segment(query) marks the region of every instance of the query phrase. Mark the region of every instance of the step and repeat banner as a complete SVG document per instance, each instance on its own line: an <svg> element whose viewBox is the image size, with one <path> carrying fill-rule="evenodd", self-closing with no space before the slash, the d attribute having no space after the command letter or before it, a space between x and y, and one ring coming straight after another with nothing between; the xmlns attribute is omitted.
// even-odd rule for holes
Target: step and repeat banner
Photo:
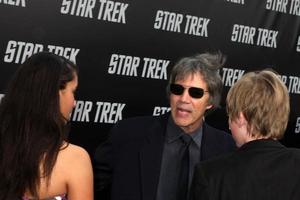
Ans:
<svg viewBox="0 0 300 200"><path fill-rule="evenodd" d="M222 107L205 119L213 126L228 131L227 117L225 110L225 97L230 87L245 73L249 71L267 68L272 68L277 71L289 90L291 98L291 108L290 119L285 137L281 142L289 147L300 147L300 0L150 0L116 0L0 0L0 98L2 98L8 81L21 63L32 54L41 51L49 51L65 57L76 63L80 67L78 91L76 95L77 103L71 117L72 125L72 130L70 134L70 141L87 149L91 155L99 144L105 140L109 130L117 121L130 117L142 115L160 115L169 111L169 107L166 92L167 79L174 64L182 57L193 55L197 53L220 51L227 56L227 61L224 67L220 72L224 85L224 92L222 102Z"/></svg>

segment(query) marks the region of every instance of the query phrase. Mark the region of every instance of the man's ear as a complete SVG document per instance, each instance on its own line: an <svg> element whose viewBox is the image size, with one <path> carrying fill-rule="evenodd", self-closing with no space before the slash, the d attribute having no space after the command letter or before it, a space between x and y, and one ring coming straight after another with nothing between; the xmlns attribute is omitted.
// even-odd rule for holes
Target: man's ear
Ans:
<svg viewBox="0 0 300 200"><path fill-rule="evenodd" d="M212 108L214 106L211 104L206 106L206 110L208 110Z"/></svg>

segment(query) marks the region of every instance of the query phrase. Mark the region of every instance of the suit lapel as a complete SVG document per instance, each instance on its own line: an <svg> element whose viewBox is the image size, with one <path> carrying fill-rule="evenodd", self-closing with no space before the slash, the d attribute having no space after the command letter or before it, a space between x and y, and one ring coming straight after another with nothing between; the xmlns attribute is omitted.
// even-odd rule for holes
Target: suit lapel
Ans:
<svg viewBox="0 0 300 200"><path fill-rule="evenodd" d="M141 174L142 196L142 200L149 200L155 199L159 177L161 165L162 155L164 143L168 115L166 116L162 116L153 126L148 128L147 132L148 136L146 139L144 144L140 152L140 164Z"/></svg>

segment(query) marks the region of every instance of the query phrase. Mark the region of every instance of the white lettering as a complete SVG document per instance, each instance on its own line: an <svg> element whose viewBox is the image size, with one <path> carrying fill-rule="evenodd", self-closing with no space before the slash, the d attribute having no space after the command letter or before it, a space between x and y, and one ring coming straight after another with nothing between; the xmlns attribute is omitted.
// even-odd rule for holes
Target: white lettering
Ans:
<svg viewBox="0 0 300 200"><path fill-rule="evenodd" d="M122 120L122 112L126 104L117 103L101 102L97 102L97 109L95 117L94 122L105 123L115 123L120 120Z"/></svg>
<svg viewBox="0 0 300 200"><path fill-rule="evenodd" d="M140 63L140 59L139 57L135 57L123 55L112 54L109 65L108 72L110 74L114 74L130 76L137 76L137 68L138 68Z"/></svg>
<svg viewBox="0 0 300 200"><path fill-rule="evenodd" d="M208 27L207 29L208 24L210 21L210 19L204 18L188 15L186 15L186 20L187 20L184 32L186 34L208 37Z"/></svg>
<svg viewBox="0 0 300 200"><path fill-rule="evenodd" d="M154 116L158 116L166 113L170 111L172 109L169 107L162 107L156 106L155 108L154 106L153 115Z"/></svg>
<svg viewBox="0 0 300 200"><path fill-rule="evenodd" d="M296 121L296 125L295 132L296 134L300 133L300 117L298 117Z"/></svg>
<svg viewBox="0 0 300 200"><path fill-rule="evenodd" d="M222 75L222 79L224 86L228 86L230 87L238 80L242 77L245 72L245 70L234 69L228 68L222 68L223 73Z"/></svg>
<svg viewBox="0 0 300 200"><path fill-rule="evenodd" d="M155 29L159 29L169 31L176 32L180 32L180 26L183 20L183 16L182 14L178 14L171 12L166 11L158 10L156 14L154 26Z"/></svg>
<svg viewBox="0 0 300 200"><path fill-rule="evenodd" d="M0 103L1 101L4 96L4 94L0 94Z"/></svg>
<svg viewBox="0 0 300 200"><path fill-rule="evenodd" d="M81 49L77 49L68 47L57 46L51 45L46 46L48 47L49 52L52 52L53 53L64 57L75 63L76 63L76 57L80 50Z"/></svg>
<svg viewBox="0 0 300 200"><path fill-rule="evenodd" d="M291 93L300 94L300 78L298 77L293 76L289 76L289 82L288 91Z"/></svg>
<svg viewBox="0 0 300 200"><path fill-rule="evenodd" d="M287 8L288 0L267 0L266 4L266 8L267 10L271 10L279 12L285 13L287 12Z"/></svg>
<svg viewBox="0 0 300 200"><path fill-rule="evenodd" d="M291 0L291 3L289 13L290 14L298 16L300 16L300 0Z"/></svg>
<svg viewBox="0 0 300 200"><path fill-rule="evenodd" d="M244 0L227 0L228 2L240 4L244 4Z"/></svg>
<svg viewBox="0 0 300 200"><path fill-rule="evenodd" d="M243 25L235 24L234 23L231 37L231 41L235 42L248 44L267 47L273 48L277 48L277 39L278 31L271 30L260 28L257 29L254 27L247 26ZM256 42L254 42L255 37L257 32Z"/></svg>
<svg viewBox="0 0 300 200"><path fill-rule="evenodd" d="M296 48L297 53L298 52L300 52L300 36L298 36L298 40Z"/></svg>
<svg viewBox="0 0 300 200"><path fill-rule="evenodd" d="M276 42L276 38L278 34L278 31L268 30L269 29L258 28L258 35L257 44L258 46L262 46L276 48L277 46Z"/></svg>
<svg viewBox="0 0 300 200"><path fill-rule="evenodd" d="M246 26L242 25L234 24L231 39L231 41L242 43L250 44L254 44L254 36L256 32L256 29L254 27Z"/></svg>
<svg viewBox="0 0 300 200"><path fill-rule="evenodd" d="M126 14L125 16L126 8L127 10L129 4L128 4L117 2L106 0L99 0L100 3L100 7L98 15L98 19L112 22L121 23L125 24L126 22Z"/></svg>
<svg viewBox="0 0 300 200"><path fill-rule="evenodd" d="M146 57L142 60L144 60L144 64L141 76L147 78L158 79L162 79L167 80L167 67L170 61L166 60L162 60L158 59L159 60L152 58L146 58Z"/></svg>
<svg viewBox="0 0 300 200"><path fill-rule="evenodd" d="M20 6L21 4L22 7L26 7L26 3L25 0L0 0L0 3L11 5L16 6Z"/></svg>
<svg viewBox="0 0 300 200"><path fill-rule="evenodd" d="M60 10L62 14L68 14L82 17L93 18L93 14L92 12L95 6L96 2L96 0L63 0L61 8L61 10Z"/></svg>
<svg viewBox="0 0 300 200"><path fill-rule="evenodd" d="M16 64L22 63L29 57L33 54L38 52L43 51L43 45L39 44L28 43L20 41L16 41L10 40L7 45L7 46L4 58L4 62L11 63L11 62L18 63Z"/></svg>
<svg viewBox="0 0 300 200"><path fill-rule="evenodd" d="M92 109L93 104L92 103L91 101L76 101L76 105L73 111L72 116L72 121L89 122L89 114Z"/></svg>

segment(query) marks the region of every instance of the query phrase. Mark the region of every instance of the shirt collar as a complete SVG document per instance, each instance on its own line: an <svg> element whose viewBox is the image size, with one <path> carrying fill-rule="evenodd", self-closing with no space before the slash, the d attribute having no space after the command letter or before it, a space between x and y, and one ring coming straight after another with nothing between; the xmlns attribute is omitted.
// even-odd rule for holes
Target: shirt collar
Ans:
<svg viewBox="0 0 300 200"><path fill-rule="evenodd" d="M181 135L186 134L178 125L176 125L171 115L170 115L168 119L167 129L166 136L166 142L168 143L172 143L181 137ZM189 133L192 138L192 139L199 148L201 147L202 136L203 134L203 130L202 126L201 126L191 133Z"/></svg>

